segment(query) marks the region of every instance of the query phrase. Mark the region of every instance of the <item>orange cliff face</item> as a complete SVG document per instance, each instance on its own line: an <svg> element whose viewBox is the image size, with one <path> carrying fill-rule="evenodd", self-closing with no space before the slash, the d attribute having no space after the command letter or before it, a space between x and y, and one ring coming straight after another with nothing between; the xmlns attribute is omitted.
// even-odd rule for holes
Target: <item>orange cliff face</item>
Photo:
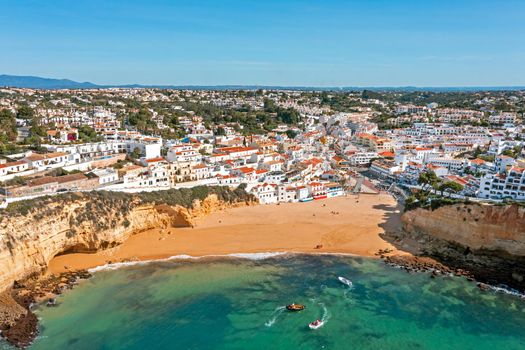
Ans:
<svg viewBox="0 0 525 350"><path fill-rule="evenodd" d="M410 232L422 232L434 237L457 243L472 249L479 249L500 250L513 255L525 256L525 208L516 205L502 206L495 206L476 204L456 204L458 205L443 206L433 211L420 208L403 214L402 219L405 231Z"/></svg>
<svg viewBox="0 0 525 350"><path fill-rule="evenodd" d="M34 273L40 274L46 269L50 260L56 255L69 252L93 252L115 246L122 243L132 234L146 230L158 228L193 226L196 219L226 207L247 204L243 202L230 204L220 201L214 193L201 201L195 200L190 209L181 206L157 205L138 205L127 211L117 205L90 211L88 206L92 205L88 196L84 196L77 200L66 204L60 202L47 204L44 208L35 208L25 215L4 216L0 224L0 291L10 288L15 280L22 279Z"/></svg>
<svg viewBox="0 0 525 350"><path fill-rule="evenodd" d="M482 204L454 204L440 207L432 211L421 208L406 212L402 216L405 239L409 239L413 242L417 242L421 254L431 256L446 264L471 271L479 280L495 284L503 283L525 291L525 208L517 205L504 205L498 206Z"/></svg>

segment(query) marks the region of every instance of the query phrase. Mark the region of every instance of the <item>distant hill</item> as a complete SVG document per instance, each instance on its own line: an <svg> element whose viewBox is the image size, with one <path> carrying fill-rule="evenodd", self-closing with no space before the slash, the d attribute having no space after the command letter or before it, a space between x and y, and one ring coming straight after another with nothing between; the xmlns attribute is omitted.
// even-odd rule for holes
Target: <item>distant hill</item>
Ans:
<svg viewBox="0 0 525 350"><path fill-rule="evenodd" d="M396 87L320 87L298 86L280 86L258 85L153 85L142 85L138 84L120 85L99 85L89 82L78 82L67 79L60 79L46 78L31 76L0 75L0 87L12 87L42 89L76 89L99 88L109 88L113 87L126 88L149 88L172 89L214 90L255 90L259 89L276 90L317 91L361 91L365 90L376 91L418 92L422 91L441 92L503 91L525 90L525 86L477 86L455 87L414 87L410 86Z"/></svg>
<svg viewBox="0 0 525 350"><path fill-rule="evenodd" d="M78 82L67 79L59 79L45 78L33 76L22 76L4 75L0 75L0 86L16 87L21 88L50 89L70 89L93 88L97 88L98 85L88 82Z"/></svg>

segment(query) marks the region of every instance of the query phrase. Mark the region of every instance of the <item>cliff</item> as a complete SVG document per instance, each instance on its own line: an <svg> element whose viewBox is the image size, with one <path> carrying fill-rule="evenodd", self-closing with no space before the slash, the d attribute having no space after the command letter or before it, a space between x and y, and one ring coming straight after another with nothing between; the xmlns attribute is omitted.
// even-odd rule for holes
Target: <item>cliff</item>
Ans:
<svg viewBox="0 0 525 350"><path fill-rule="evenodd" d="M498 206L472 203L448 205L432 210L420 208L405 212L402 217L404 232L400 238L405 241L412 240L418 248L420 254L430 256L450 266L468 269L480 280L492 283L503 283L525 291L525 208L515 205Z"/></svg>
<svg viewBox="0 0 525 350"><path fill-rule="evenodd" d="M14 281L42 272L55 255L72 252L93 252L120 244L134 233L154 228L193 226L196 219L213 211L232 206L253 203L253 198L241 189L234 190L218 187L197 187L192 189L171 190L132 195L112 192L72 193L61 196L40 198L32 201L19 202L0 213L0 292L12 286Z"/></svg>

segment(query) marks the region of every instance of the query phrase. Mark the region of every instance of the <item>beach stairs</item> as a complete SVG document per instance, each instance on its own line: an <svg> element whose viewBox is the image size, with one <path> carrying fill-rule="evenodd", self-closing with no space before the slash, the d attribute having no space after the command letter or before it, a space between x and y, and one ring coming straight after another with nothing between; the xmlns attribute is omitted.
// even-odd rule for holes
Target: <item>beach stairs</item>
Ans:
<svg viewBox="0 0 525 350"><path fill-rule="evenodd" d="M363 178L362 176L357 178L356 185L354 186L353 193L356 194L360 193L361 189L364 180L364 176Z"/></svg>

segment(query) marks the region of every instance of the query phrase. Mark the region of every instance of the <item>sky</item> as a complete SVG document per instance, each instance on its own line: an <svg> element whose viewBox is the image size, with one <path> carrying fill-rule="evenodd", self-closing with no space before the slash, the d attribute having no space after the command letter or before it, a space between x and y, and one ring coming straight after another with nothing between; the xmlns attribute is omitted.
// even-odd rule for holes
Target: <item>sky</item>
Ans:
<svg viewBox="0 0 525 350"><path fill-rule="evenodd" d="M310 0L170 0L88 0L0 0L0 74L31 75L107 84L226 85L233 84L299 86L525 86L525 1L521 0Z"/></svg>

